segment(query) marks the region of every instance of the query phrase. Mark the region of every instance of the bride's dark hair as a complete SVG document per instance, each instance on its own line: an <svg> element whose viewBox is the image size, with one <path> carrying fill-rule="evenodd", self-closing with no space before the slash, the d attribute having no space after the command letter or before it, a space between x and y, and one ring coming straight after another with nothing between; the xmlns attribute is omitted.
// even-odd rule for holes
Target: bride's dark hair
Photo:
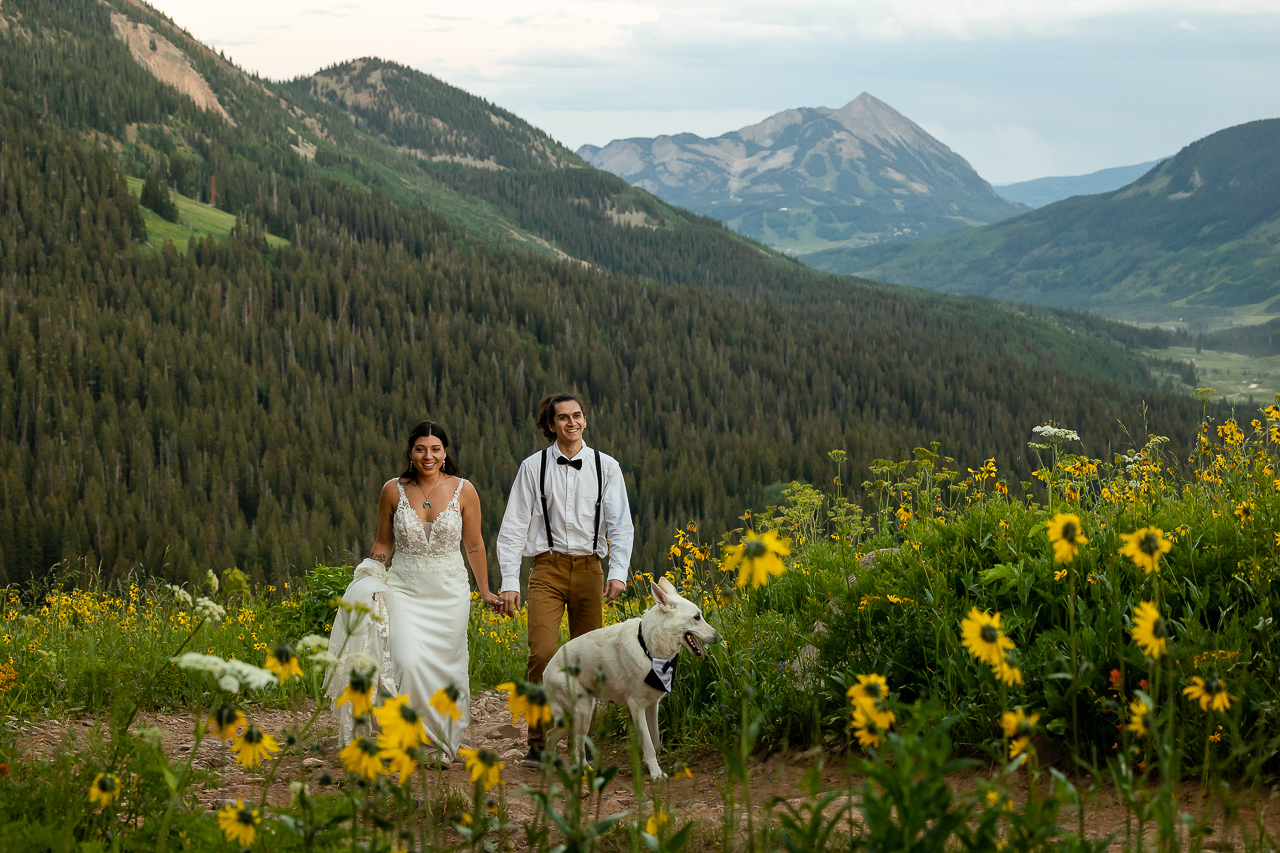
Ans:
<svg viewBox="0 0 1280 853"><path fill-rule="evenodd" d="M423 421L413 428L409 436L404 454L407 464L406 470L400 475L400 479L416 482L417 478L417 472L411 461L412 450L417 439L429 435L439 438L446 451L445 460L441 467L441 471L447 475L456 475L459 470L457 463L448 453L450 443L446 432L437 423L430 421Z"/></svg>

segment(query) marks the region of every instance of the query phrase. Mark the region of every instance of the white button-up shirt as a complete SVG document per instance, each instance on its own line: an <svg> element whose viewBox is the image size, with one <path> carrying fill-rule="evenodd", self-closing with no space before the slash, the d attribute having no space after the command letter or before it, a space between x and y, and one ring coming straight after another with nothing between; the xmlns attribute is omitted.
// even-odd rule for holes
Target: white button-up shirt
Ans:
<svg viewBox="0 0 1280 853"><path fill-rule="evenodd" d="M554 441L546 451L546 499L554 550L559 553L580 556L592 554L597 486L595 452L584 444L574 458L582 460L581 470L556 462L563 455ZM521 556L533 556L551 549L543 518L539 484L542 460L541 451L523 461L513 484L496 544L497 557L502 577L501 591L519 591ZM600 459L603 472L603 496L600 515L601 527L595 554L610 557L608 580L627 581L634 533L623 475L616 460L602 452Z"/></svg>

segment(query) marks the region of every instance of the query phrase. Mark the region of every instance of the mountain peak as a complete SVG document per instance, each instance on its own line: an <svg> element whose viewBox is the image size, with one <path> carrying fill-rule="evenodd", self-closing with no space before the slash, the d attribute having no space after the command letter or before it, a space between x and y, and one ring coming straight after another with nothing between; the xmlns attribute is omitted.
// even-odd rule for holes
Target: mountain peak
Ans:
<svg viewBox="0 0 1280 853"><path fill-rule="evenodd" d="M960 157L914 122L865 91L841 108L789 108L747 127L708 140L691 134L617 140L601 148L585 145L577 153L593 165L612 172L674 204L721 219L740 232L785 251L813 251L945 231L961 225L993 222L1026 209L1003 199Z"/></svg>

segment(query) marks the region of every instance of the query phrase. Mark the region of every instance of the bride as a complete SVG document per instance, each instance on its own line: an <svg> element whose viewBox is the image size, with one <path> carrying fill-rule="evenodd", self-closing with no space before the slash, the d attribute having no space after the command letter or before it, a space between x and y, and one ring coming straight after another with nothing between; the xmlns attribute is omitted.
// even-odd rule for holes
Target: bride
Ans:
<svg viewBox="0 0 1280 853"><path fill-rule="evenodd" d="M357 604L369 609L349 630L345 612L339 612L334 620L329 649L341 657L328 676L327 693L335 700L345 689L357 657L366 654L379 666L374 688L374 704L380 703L380 694L405 695L424 722L428 734L447 762L454 758L470 721L467 632L471 594L459 546L464 546L481 601L494 607L500 599L489 590L486 553L481 533L481 512L477 492L469 482L457 476L457 463L445 453L449 445L447 433L433 421L418 423L410 434L406 451L408 469L384 485L379 498L377 535L369 558L361 562L343 597L344 604ZM454 722L431 707L431 699L439 689L457 688L456 706L462 717ZM353 734L352 706L346 703L339 712L342 743L350 742Z"/></svg>

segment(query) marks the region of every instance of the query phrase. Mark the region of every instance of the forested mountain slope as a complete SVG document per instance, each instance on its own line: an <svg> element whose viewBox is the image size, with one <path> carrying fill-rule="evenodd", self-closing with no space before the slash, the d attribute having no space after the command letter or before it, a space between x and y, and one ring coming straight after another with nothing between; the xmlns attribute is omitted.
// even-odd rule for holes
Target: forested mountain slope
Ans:
<svg viewBox="0 0 1280 853"><path fill-rule="evenodd" d="M1185 320L1201 327L1280 314L1280 118L1227 128L1189 145L1130 185L1111 193L1067 199L1004 222L928 240L811 255L806 260L824 270L857 274L952 293L967 293L1045 305L1082 308L1111 316L1147 321Z"/></svg>
<svg viewBox="0 0 1280 853"><path fill-rule="evenodd" d="M945 298L821 275L624 186L664 224L647 228L617 213L617 178L577 167L553 143L525 133L523 146L446 136L436 151L408 130L398 144L430 155L403 154L365 128L344 143L335 126L349 110L297 83L274 87L249 77L144 7L74 0L4 0L0 49L0 581L27 581L61 560L87 559L115 577L136 568L178 579L233 565L276 580L320 560L348 560L371 540L377 488L399 468L406 429L427 416L449 425L462 470L478 487L491 540L517 463L541 443L531 424L535 401L550 389L575 388L587 399L592 441L622 462L638 522L637 567L659 569L671 526L695 519L721 529L777 480L828 481L827 449L846 448L854 468L937 438L966 465L993 455L1025 479L1029 428L1053 417L1082 431L1096 453L1120 438L1116 418L1136 423L1145 397L1153 429L1185 440L1199 410L1150 388L1144 367L1108 339L1106 326L1030 317L978 300ZM240 218L228 237L153 250L141 241L145 223L124 179L148 174ZM570 261L516 239L502 244L459 220L409 179L415 170L470 211L494 210L555 238ZM130 52L154 34L159 52L178 47L222 109L161 81ZM429 159L439 154L498 163L498 170ZM134 22L152 31L125 42ZM273 248L265 233L289 240Z"/></svg>

